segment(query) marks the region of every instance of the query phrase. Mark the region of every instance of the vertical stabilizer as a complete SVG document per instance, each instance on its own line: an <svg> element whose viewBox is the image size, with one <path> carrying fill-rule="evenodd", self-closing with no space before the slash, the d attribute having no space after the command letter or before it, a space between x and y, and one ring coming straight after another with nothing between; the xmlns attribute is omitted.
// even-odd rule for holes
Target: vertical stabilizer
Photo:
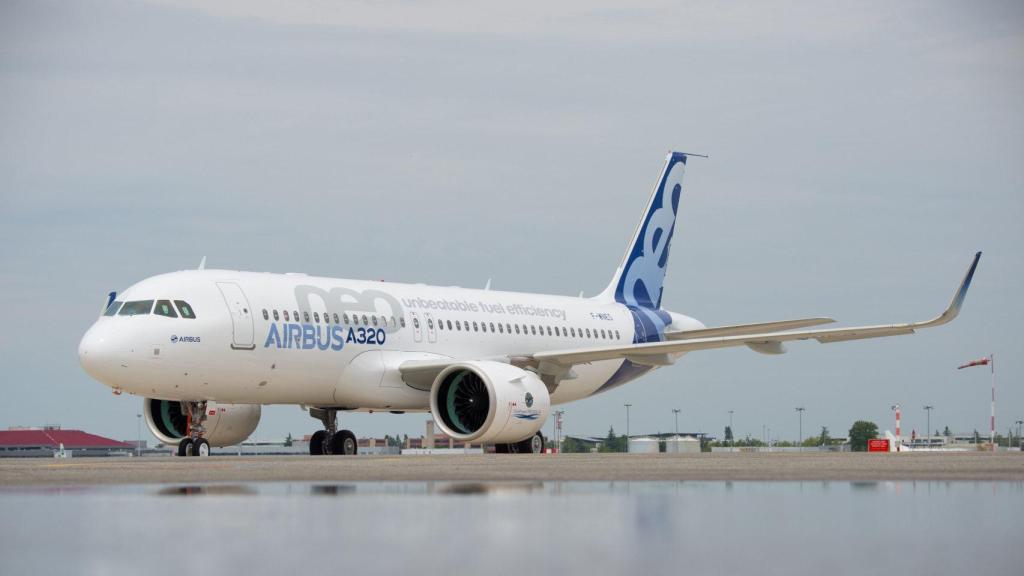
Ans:
<svg viewBox="0 0 1024 576"><path fill-rule="evenodd" d="M610 283L598 299L613 300L631 307L660 309L671 241L676 221L681 194L681 186L688 154L680 152L672 152L668 156L663 170L625 254Z"/></svg>

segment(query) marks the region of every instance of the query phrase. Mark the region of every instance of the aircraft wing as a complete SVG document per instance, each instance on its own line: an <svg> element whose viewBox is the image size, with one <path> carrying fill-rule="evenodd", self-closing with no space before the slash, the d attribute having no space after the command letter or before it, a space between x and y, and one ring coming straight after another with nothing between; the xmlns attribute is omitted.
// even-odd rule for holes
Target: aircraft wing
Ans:
<svg viewBox="0 0 1024 576"><path fill-rule="evenodd" d="M783 353L782 342L813 339L825 343L890 336L914 333L918 329L929 328L950 322L958 315L982 253L977 252L959 287L946 310L937 317L923 322L815 330L780 332L769 332L723 336L700 337L630 345L540 352L534 354L530 357L537 363L553 363L565 366L604 360L627 359L643 365L663 365L672 363L669 355L701 350L741 346L747 346L757 351L767 353Z"/></svg>
<svg viewBox="0 0 1024 576"><path fill-rule="evenodd" d="M800 328L836 322L832 319L824 317L809 318L760 323L714 327L693 330L677 331L669 331L665 333L666 340L685 340L718 336L726 336L748 334L756 334Z"/></svg>
<svg viewBox="0 0 1024 576"><path fill-rule="evenodd" d="M825 343L892 336L913 333L917 330L941 325L949 322L958 316L981 255L978 251L947 309L934 319L923 322L813 330L781 331L833 322L831 318L811 318L673 332L666 334L668 340L660 342L547 351L520 356L495 358L522 367L532 367L546 373L564 372L574 365L605 360L627 359L637 364L655 366L673 364L671 355L693 351L742 346L767 354L784 353L783 342L812 339ZM429 390L434 378L445 368L457 360L453 359L408 360L399 366L403 380L413 388Z"/></svg>

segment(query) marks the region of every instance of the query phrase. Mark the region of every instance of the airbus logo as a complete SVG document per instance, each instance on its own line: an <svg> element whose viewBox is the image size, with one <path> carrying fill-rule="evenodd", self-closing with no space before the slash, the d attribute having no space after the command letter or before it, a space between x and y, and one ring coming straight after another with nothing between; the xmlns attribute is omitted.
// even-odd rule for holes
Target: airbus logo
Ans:
<svg viewBox="0 0 1024 576"><path fill-rule="evenodd" d="M171 343L177 343L179 338L178 337L177 335L172 335L170 339L171 341Z"/></svg>
<svg viewBox="0 0 1024 576"><path fill-rule="evenodd" d="M173 335L169 338L172 344L181 343L197 343L201 342L201 338L198 336L181 336Z"/></svg>

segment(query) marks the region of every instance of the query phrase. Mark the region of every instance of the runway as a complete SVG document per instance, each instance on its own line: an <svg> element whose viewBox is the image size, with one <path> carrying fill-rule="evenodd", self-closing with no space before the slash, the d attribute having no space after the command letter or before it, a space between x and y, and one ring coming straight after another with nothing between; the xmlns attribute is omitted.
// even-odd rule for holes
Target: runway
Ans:
<svg viewBox="0 0 1024 576"><path fill-rule="evenodd" d="M546 481L880 481L908 480L931 481L1024 481L1024 452L879 454L813 453L663 454L461 455L326 457L260 456L193 458L148 457L134 458L0 459L0 486L146 484L250 482L287 482Z"/></svg>

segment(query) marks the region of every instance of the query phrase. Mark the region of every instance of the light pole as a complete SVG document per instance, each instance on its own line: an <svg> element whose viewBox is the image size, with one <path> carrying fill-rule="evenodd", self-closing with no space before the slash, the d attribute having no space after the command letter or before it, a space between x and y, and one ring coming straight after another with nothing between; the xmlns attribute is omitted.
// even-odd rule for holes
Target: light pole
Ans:
<svg viewBox="0 0 1024 576"><path fill-rule="evenodd" d="M927 424L926 436L927 440L926 440L929 447L931 447L930 436L930 430L931 432L930 423L930 414L934 407L933 405L926 405L923 407L925 411L926 409L927 416L926 420Z"/></svg>
<svg viewBox="0 0 1024 576"><path fill-rule="evenodd" d="M142 414L137 412L137 447L136 452L137 452L136 456L141 456L141 420Z"/></svg>
<svg viewBox="0 0 1024 576"><path fill-rule="evenodd" d="M801 452L802 450L802 415L806 408L801 406L794 409L798 412L799 418L799 433L798 446Z"/></svg>
<svg viewBox="0 0 1024 576"><path fill-rule="evenodd" d="M674 413L675 419L675 435L678 440L679 433L678 435L678 417L681 410L677 408L673 408L672 411Z"/></svg>
<svg viewBox="0 0 1024 576"><path fill-rule="evenodd" d="M562 417L565 412L564 410L555 410L553 420L555 447L557 453L561 454L561 443L562 421Z"/></svg>
<svg viewBox="0 0 1024 576"><path fill-rule="evenodd" d="M1017 429L1018 449L1022 449L1021 442L1021 427L1023 423L1024 425L1024 420L1017 420L1016 422L1018 430Z"/></svg>
<svg viewBox="0 0 1024 576"><path fill-rule="evenodd" d="M729 409L729 426L732 437L730 441L730 446L734 445L735 431L733 425L733 415L734 411Z"/></svg>
<svg viewBox="0 0 1024 576"><path fill-rule="evenodd" d="M628 444L630 433L630 420L629 416L630 408L632 404L627 403L624 405L626 409L626 430L627 452L628 450Z"/></svg>

